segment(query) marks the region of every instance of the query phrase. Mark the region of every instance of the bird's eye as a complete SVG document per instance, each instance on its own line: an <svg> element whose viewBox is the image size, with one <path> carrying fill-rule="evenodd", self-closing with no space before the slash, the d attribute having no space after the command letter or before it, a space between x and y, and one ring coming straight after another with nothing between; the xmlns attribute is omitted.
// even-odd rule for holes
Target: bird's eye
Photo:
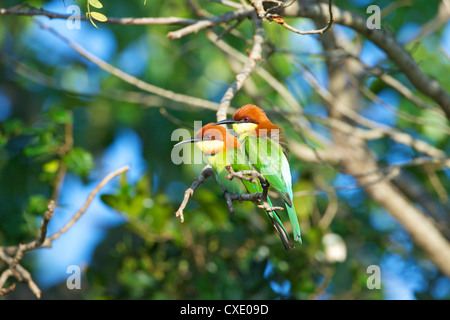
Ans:
<svg viewBox="0 0 450 320"><path fill-rule="evenodd" d="M248 117L244 117L243 121L244 120L246 122L250 121L249 120L249 118Z"/></svg>

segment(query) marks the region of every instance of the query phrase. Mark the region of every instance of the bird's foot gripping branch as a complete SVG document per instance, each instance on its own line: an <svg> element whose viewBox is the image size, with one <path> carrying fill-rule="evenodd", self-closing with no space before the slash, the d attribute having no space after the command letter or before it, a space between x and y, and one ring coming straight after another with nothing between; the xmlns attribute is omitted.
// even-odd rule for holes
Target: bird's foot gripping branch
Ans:
<svg viewBox="0 0 450 320"><path fill-rule="evenodd" d="M262 193L257 192L246 194L235 194L231 193L226 190L223 190L223 195L228 205L230 212L234 213L235 211L232 201L249 201L257 203L257 207L265 210L271 212L278 210L284 210L284 207L274 206L268 203L267 198L268 190L270 185L267 182L262 174L254 170L250 170L234 171L230 164L226 168L230 173L226 178L230 180L236 178L254 183L260 182L263 189ZM181 222L184 222L184 216L183 212L187 205L189 200L193 195L195 190L210 176L214 176L212 168L208 165L203 168L203 169L199 176L195 178L191 186L185 191L183 200L175 214L179 217ZM223 189L221 185L219 185Z"/></svg>

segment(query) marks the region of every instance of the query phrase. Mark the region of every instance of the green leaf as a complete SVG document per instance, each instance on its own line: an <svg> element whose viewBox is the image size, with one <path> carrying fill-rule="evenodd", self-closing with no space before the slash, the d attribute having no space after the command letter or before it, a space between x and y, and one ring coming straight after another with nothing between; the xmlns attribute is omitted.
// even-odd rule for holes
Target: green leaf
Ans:
<svg viewBox="0 0 450 320"><path fill-rule="evenodd" d="M26 207L26 212L34 214L42 214L46 212L48 204L48 200L42 195L36 194L37 195L32 195L29 199L27 209Z"/></svg>
<svg viewBox="0 0 450 320"><path fill-rule="evenodd" d="M109 194L104 194L100 197L102 201L102 202L109 206L110 207L118 211L122 211L122 207L120 202L120 198L118 196Z"/></svg>
<svg viewBox="0 0 450 320"><path fill-rule="evenodd" d="M106 16L98 12L90 12L90 16L96 20L102 22L106 22L108 20Z"/></svg>
<svg viewBox="0 0 450 320"><path fill-rule="evenodd" d="M293 202L296 209L297 213L300 218L306 218L310 216L314 208L315 204L315 197L311 195L307 195L305 196L295 197ZM301 178L293 188L293 192L306 191L314 191L314 185L308 180L302 180Z"/></svg>
<svg viewBox="0 0 450 320"><path fill-rule="evenodd" d="M97 0L90 0L88 1L90 5L96 8L103 8L103 6L101 2Z"/></svg>
<svg viewBox="0 0 450 320"><path fill-rule="evenodd" d="M62 109L53 109L49 114L50 119L54 122L58 124L63 124L68 123L72 121L72 116L70 111Z"/></svg>
<svg viewBox="0 0 450 320"><path fill-rule="evenodd" d="M64 157L64 161L67 166L69 170L79 175L84 177L88 175L94 166L94 162L92 154L81 148L74 148L69 151L69 153Z"/></svg>
<svg viewBox="0 0 450 320"><path fill-rule="evenodd" d="M136 184L136 193L139 195L143 195L149 197L151 196L151 182L149 173L147 173L142 176L142 177Z"/></svg>
<svg viewBox="0 0 450 320"><path fill-rule="evenodd" d="M6 144L8 140L6 136L2 133L0 131L0 147L3 147L5 144L6 146Z"/></svg>
<svg viewBox="0 0 450 320"><path fill-rule="evenodd" d="M59 167L59 160L55 159L45 163L43 166L43 171L46 173L55 173L58 171Z"/></svg>
<svg viewBox="0 0 450 320"><path fill-rule="evenodd" d="M22 120L18 119L11 119L4 122L3 121L3 126L4 130L7 135L16 135L21 134L24 127Z"/></svg>
<svg viewBox="0 0 450 320"><path fill-rule="evenodd" d="M42 144L40 145L33 145L25 147L24 152L25 156L30 157L34 157L48 153L49 153L50 149L48 145Z"/></svg>
<svg viewBox="0 0 450 320"><path fill-rule="evenodd" d="M446 118L438 114L432 110L427 109L422 111L421 115L423 120L425 121L425 125L422 128L423 133L429 138L438 142L441 142L446 139L449 135L441 128L448 125Z"/></svg>

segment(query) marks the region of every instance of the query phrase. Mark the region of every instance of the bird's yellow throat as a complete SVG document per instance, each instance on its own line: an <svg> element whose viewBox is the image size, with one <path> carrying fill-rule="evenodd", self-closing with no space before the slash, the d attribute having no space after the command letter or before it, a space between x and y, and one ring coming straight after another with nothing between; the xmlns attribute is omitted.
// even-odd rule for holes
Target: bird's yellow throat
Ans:
<svg viewBox="0 0 450 320"><path fill-rule="evenodd" d="M234 131L239 135L240 135L247 132L256 131L258 124L252 123L234 123L232 126Z"/></svg>
<svg viewBox="0 0 450 320"><path fill-rule="evenodd" d="M212 155L217 153L223 151L224 146L224 142L220 140L207 140L203 141L197 142L195 144L202 152L203 153L208 155Z"/></svg>

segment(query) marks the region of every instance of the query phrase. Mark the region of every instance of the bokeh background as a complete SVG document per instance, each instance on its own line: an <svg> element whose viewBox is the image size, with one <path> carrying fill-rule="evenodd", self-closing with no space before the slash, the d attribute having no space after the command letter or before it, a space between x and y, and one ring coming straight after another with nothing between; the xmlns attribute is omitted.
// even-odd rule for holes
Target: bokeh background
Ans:
<svg viewBox="0 0 450 320"><path fill-rule="evenodd" d="M225 55L200 32L178 40L170 40L166 34L179 26L133 26L81 23L81 29L68 29L65 20L40 17L0 16L0 245L13 245L34 239L53 191L59 159L55 150L63 143L65 123L73 122L74 147L64 158L69 170L63 182L57 208L48 228L48 235L57 232L83 204L88 195L106 174L124 165L130 165L130 171L110 183L100 192L82 218L50 248L43 248L27 254L23 262L43 291L43 299L432 299L449 299L450 279L444 276L415 245L403 227L359 188L355 179L323 164L303 163L291 155L294 192L317 190L317 181L325 181L337 191L337 213L327 229L319 228L318 222L332 200L324 193L296 197L304 244L286 253L267 218L252 203L235 203L236 213L230 214L219 188L211 178L197 190L185 210L185 222L181 224L175 213L185 192L204 165L175 165L171 160L173 131L183 126L190 128L196 120L207 122L215 121L215 111L200 109L147 94L100 69L33 21L39 20L104 60L132 75L168 90L219 102L234 77L233 69ZM266 34L274 46L290 54L273 54L266 67L298 100L307 116L320 117L328 114L320 98L298 72L296 64L306 66L325 87L328 79L318 35L304 36L291 33L275 24L264 23ZM411 0L384 16L381 24L395 34L399 42L405 43L423 70L449 89L450 23L446 22L437 30L416 42L412 41L424 24L436 15L440 1ZM365 83L380 98L394 108L394 112L380 103L364 101L363 116L403 130L448 153L450 149L448 134L399 118L398 109L426 120L434 116L423 112L369 74ZM147 1L104 1L103 13L110 17L156 17L173 16L195 18L185 0ZM333 30L341 40L360 44L360 59L370 66L390 66L386 55L373 44L346 27L334 25ZM384 138L370 142L379 162L399 165L412 159L416 152L409 147ZM28 5L65 14L68 6L76 4L85 12L86 2L73 0L30 1ZM335 5L365 15L368 4L388 7L393 1L339 0ZM267 87L262 78L254 77L267 111L283 103L276 92ZM66 286L69 265L79 265L83 271L80 290L69 290ZM375 264L381 269L381 290L367 288L367 268ZM416 180L428 187L448 213L448 193L439 199L422 170L411 168ZM25 284L19 284L15 291L1 299L34 298ZM224 39L243 54L249 45L231 33ZM230 9L212 1L198 1L208 12L221 13ZM291 24L302 30L316 28L310 19L292 19ZM252 102L244 89L231 103L235 107ZM449 169L436 172L445 190L449 190ZM251 40L253 29L244 21L236 29ZM313 121L313 129L329 137L329 127ZM281 127L290 125L278 113L268 113ZM16 1L0 1L0 7L9 8L20 3ZM289 132L293 139L305 145L303 137Z"/></svg>

